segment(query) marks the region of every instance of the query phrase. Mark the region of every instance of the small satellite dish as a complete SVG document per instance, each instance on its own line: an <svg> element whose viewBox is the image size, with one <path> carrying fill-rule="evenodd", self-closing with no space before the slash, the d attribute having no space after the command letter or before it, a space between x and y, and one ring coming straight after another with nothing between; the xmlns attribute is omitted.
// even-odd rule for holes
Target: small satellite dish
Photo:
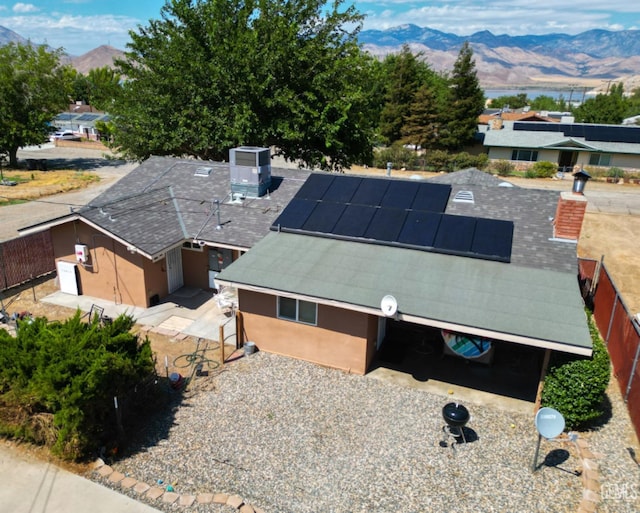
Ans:
<svg viewBox="0 0 640 513"><path fill-rule="evenodd" d="M565 427L565 421L561 413L554 409L547 407L542 407L537 413L535 417L535 424L539 434L547 439L553 439L562 433Z"/></svg>
<svg viewBox="0 0 640 513"><path fill-rule="evenodd" d="M397 302L394 296L390 295L385 295L382 299L380 305L383 314L388 317L391 317L395 315L397 311Z"/></svg>

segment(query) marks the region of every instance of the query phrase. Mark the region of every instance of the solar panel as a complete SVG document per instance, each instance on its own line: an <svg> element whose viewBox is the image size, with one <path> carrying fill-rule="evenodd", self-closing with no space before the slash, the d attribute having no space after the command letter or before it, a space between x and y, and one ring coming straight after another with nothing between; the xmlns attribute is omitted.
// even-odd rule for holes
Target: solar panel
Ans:
<svg viewBox="0 0 640 513"><path fill-rule="evenodd" d="M413 200L417 193L419 183L415 182L401 181L391 181L380 204L381 206L391 208L406 208L412 204Z"/></svg>
<svg viewBox="0 0 640 513"><path fill-rule="evenodd" d="M407 211L402 209L388 208L377 208L367 230L364 237L380 241L396 242L404 224L407 215Z"/></svg>
<svg viewBox="0 0 640 513"><path fill-rule="evenodd" d="M340 236L351 237L364 237L369 225L371 222L376 210L375 207L364 205L354 205L352 204L347 206L341 218L336 224L334 228L333 233Z"/></svg>
<svg viewBox="0 0 640 513"><path fill-rule="evenodd" d="M447 184L427 183L419 183L417 193L411 206L411 209L418 210L443 213L446 208L451 191L451 186Z"/></svg>
<svg viewBox="0 0 640 513"><path fill-rule="evenodd" d="M486 219L478 218L476 224L475 232L471 246L471 252L484 257L492 257L497 260L508 262L510 261L512 247L514 226L513 221Z"/></svg>
<svg viewBox="0 0 640 513"><path fill-rule="evenodd" d="M306 231L324 233L331 234L335 225L342 215L346 207L346 205L338 203L321 201L317 203L317 204L301 228Z"/></svg>
<svg viewBox="0 0 640 513"><path fill-rule="evenodd" d="M77 121L93 121L97 119L102 115L100 114L94 114L86 113L84 114L83 114L77 118Z"/></svg>
<svg viewBox="0 0 640 513"><path fill-rule="evenodd" d="M513 222L444 214L451 191L451 185L398 180L322 174L317 173L310 176L271 227L272 230L292 231L358 241L365 239L382 244L390 243L414 249L423 249L465 256L509 262L513 237Z"/></svg>
<svg viewBox="0 0 640 513"><path fill-rule="evenodd" d="M352 198L351 203L374 206L379 206L389 185L389 180L370 178L372 179L363 179L360 185Z"/></svg>
<svg viewBox="0 0 640 513"><path fill-rule="evenodd" d="M68 121L74 118L76 116L75 115L68 113L61 113L57 115L55 119L58 120L64 121Z"/></svg>
<svg viewBox="0 0 640 513"><path fill-rule="evenodd" d="M272 230L287 229L292 229L297 230L301 229L304 224L317 204L317 202L303 199L293 198L274 223L271 228Z"/></svg>
<svg viewBox="0 0 640 513"><path fill-rule="evenodd" d="M421 211L409 211L403 227L398 237L397 242L411 246L426 247L433 247L435 238L443 214L438 213Z"/></svg>
<svg viewBox="0 0 640 513"><path fill-rule="evenodd" d="M335 175L323 174L319 173L315 173L310 175L302 186L298 191L295 197L301 199L317 200L322 199L324 195L334 181Z"/></svg>
<svg viewBox="0 0 640 513"><path fill-rule="evenodd" d="M323 197L323 201L331 201L343 203L349 203L355 192L362 182L362 178L351 176L336 176L331 185L326 191Z"/></svg>
<svg viewBox="0 0 640 513"><path fill-rule="evenodd" d="M450 215L443 215L440 224L435 240L434 247L445 252L466 253L470 252L474 234L476 222L476 218L466 216Z"/></svg>

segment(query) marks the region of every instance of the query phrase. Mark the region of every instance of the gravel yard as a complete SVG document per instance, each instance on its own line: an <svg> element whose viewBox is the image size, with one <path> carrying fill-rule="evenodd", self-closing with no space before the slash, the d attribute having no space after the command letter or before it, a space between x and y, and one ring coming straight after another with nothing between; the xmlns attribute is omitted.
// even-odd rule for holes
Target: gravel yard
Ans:
<svg viewBox="0 0 640 513"><path fill-rule="evenodd" d="M531 416L465 403L472 416L466 432L469 442L452 448L439 445L443 438L441 409L450 399L371 378L351 375L299 361L259 352L230 364L214 380L213 391L187 392L166 437L155 443L147 443L145 448L113 464L114 469L147 483L171 483L179 494L218 493L236 494L267 512L443 512L447 511L518 512L535 511L576 512L583 494L582 479L572 472L581 470L574 443L542 441L539 462L557 463L557 467L544 465L536 474L531 472L537 434ZM585 435L602 455L601 474L629 484L637 493L640 471L625 448L632 442L625 407L614 400L614 415L602 430ZM639 511L640 503L628 493L624 500L610 498L605 511L621 513ZM227 506L193 504L189 511L229 511ZM154 500L153 506L171 512L176 507ZM159 436L151 428L147 433L150 441Z"/></svg>

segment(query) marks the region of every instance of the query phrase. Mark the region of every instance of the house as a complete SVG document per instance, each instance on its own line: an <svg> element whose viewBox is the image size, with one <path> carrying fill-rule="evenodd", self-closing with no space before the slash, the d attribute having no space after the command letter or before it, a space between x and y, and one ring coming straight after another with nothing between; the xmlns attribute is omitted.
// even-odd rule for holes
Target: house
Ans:
<svg viewBox="0 0 640 513"><path fill-rule="evenodd" d="M640 126L572 123L514 122L504 121L499 129L486 130L483 145L487 148L489 158L493 160L509 160L525 168L538 161L548 161L557 163L558 167L571 171L575 167L616 167L633 170L640 169Z"/></svg>
<svg viewBox="0 0 640 513"><path fill-rule="evenodd" d="M271 168L269 150L264 148L243 147L231 150L230 164L162 157L151 157L88 204L61 217L21 229L22 235L50 229L61 290L72 294L83 294L133 306L148 307L185 285L212 291L217 291L216 274L250 248L267 234L271 226L310 173L304 170Z"/></svg>
<svg viewBox="0 0 640 513"><path fill-rule="evenodd" d="M519 188L476 170L466 170L423 181L357 176L311 174L272 226L270 233L219 275L220 282L237 288L242 332L261 349L360 374L366 373L390 333L411 329L430 337L451 332L472 339L492 340L508 346L525 346L539 353L557 351L589 356L592 346L578 283L576 245L586 205L584 195Z"/></svg>

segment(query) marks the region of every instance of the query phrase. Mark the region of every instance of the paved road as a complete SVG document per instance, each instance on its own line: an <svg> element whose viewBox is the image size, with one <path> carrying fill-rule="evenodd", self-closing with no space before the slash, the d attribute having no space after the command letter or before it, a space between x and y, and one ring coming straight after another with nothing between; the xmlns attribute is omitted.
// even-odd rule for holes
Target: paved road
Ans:
<svg viewBox="0 0 640 513"><path fill-rule="evenodd" d="M15 513L158 513L156 509L96 483L64 470L50 463L38 459L4 442L0 444L0 511Z"/></svg>
<svg viewBox="0 0 640 513"><path fill-rule="evenodd" d="M18 229L70 213L70 207L80 207L87 203L137 166L137 163L127 162L120 160L108 160L103 156L104 151L91 149L56 147L52 143L36 147L31 147L19 150L18 159L47 159L49 168L64 168L89 170L98 175L101 179L98 185L77 191L61 194L43 199L38 201L2 207L0 211L0 241L6 240L18 237Z"/></svg>

